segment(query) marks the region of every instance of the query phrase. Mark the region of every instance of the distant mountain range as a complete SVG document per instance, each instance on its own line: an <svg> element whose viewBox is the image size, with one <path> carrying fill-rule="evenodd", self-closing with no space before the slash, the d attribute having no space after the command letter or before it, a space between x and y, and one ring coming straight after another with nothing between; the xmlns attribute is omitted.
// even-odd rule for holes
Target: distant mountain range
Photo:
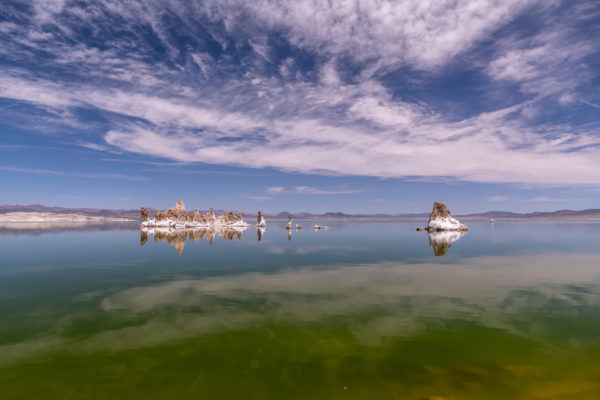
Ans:
<svg viewBox="0 0 600 400"><path fill-rule="evenodd" d="M462 215L457 217L470 218L486 218L509 219L513 218L524 219L551 218L595 218L600 217L600 209L588 209L584 210L561 210L549 212L516 213L501 211L491 211L483 213Z"/></svg>
<svg viewBox="0 0 600 400"><path fill-rule="evenodd" d="M3 205L0 205L0 214L4 214L16 212L41 212L61 214L75 214L79 215L100 217L119 218L140 218L140 209L134 209L127 210L123 209L107 209L85 208L75 208L55 207L38 204L25 205L15 204L7 204ZM155 210L151 210L153 215Z"/></svg>
<svg viewBox="0 0 600 400"><path fill-rule="evenodd" d="M0 215L15 212L44 212L60 214L74 214L88 216L116 218L140 218L140 209L110 209L54 207L37 204L30 205L6 204L0 206ZM321 214L302 212L297 213L279 212L280 213L264 214L265 218L273 220L287 220L289 216L295 219L346 220L423 220L428 218L429 213L380 214L350 214L339 212L328 212ZM517 213L502 211L492 211L481 213L461 215L455 216L467 220L488 219L492 218L499 219L563 219L600 218L600 209L576 210L561 210L550 212ZM252 213L243 213L244 217L249 219L257 216ZM149 216L153 216L156 209L148 208ZM224 210L216 210L217 215Z"/></svg>
<svg viewBox="0 0 600 400"><path fill-rule="evenodd" d="M460 215L454 215L458 218L467 220L490 219L539 219L582 218L600 218L600 209L588 209L584 210L562 210L547 212L518 213L503 211L490 211L486 212ZM298 213L292 214L284 212L269 216L273 219L287 219L290 214L292 218L303 219L357 219L418 220L423 220L429 218L429 213L378 214L348 214L340 212L329 212L322 214ZM265 213L266 218L270 215Z"/></svg>

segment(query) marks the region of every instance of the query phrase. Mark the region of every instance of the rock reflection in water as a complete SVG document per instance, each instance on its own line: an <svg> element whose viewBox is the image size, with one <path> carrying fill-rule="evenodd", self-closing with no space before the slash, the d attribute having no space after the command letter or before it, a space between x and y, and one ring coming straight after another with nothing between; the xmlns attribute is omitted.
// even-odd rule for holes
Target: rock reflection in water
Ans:
<svg viewBox="0 0 600 400"><path fill-rule="evenodd" d="M445 256L450 248L452 243L458 240L467 233L463 231L430 231L428 235L429 237L429 242L430 246L434 249L435 256Z"/></svg>
<svg viewBox="0 0 600 400"><path fill-rule="evenodd" d="M234 238L241 241L243 231L247 228L230 228L218 228L195 229L170 229L150 228L141 230L140 245L144 245L148 239L148 235L154 235L154 242L164 241L174 246L178 253L182 254L185 245L188 240L199 243L200 239L207 239L212 246L217 235L225 240L233 240ZM262 233L264 233L264 229L260 230L258 240L262 240Z"/></svg>

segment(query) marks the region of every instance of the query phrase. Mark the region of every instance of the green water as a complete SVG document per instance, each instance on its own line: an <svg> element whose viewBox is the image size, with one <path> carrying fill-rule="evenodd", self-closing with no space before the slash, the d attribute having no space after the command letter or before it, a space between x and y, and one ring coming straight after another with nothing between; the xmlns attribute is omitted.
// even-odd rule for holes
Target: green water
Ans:
<svg viewBox="0 0 600 400"><path fill-rule="evenodd" d="M446 255L437 257L426 233L415 232L413 223L361 223L335 224L327 231L305 230L288 235L273 222L259 241L256 229L244 232L241 240L216 237L212 245L206 238L157 240L151 234L141 247L139 230L135 226L113 225L101 228L45 229L0 225L0 398L5 399L367 399L600 399L600 222L501 222L470 224L470 232L446 248Z"/></svg>

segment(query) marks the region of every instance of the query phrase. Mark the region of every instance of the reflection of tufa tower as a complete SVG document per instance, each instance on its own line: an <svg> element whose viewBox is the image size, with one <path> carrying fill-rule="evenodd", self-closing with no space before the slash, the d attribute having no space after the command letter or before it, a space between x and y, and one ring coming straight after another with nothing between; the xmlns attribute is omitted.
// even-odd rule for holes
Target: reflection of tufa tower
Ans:
<svg viewBox="0 0 600 400"><path fill-rule="evenodd" d="M429 245L433 248L435 257L436 256L445 256L452 244L448 241L443 241L433 240L430 236L429 241Z"/></svg>
<svg viewBox="0 0 600 400"><path fill-rule="evenodd" d="M435 256L445 256L450 248L452 243L458 240L467 233L463 231L430 231L428 235L429 239L429 244L434 250Z"/></svg>

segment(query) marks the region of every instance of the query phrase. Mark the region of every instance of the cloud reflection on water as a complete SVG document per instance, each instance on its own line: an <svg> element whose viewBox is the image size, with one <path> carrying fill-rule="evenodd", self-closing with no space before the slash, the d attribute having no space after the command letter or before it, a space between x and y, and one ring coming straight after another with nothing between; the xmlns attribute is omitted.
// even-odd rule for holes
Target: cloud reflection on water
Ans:
<svg viewBox="0 0 600 400"><path fill-rule="evenodd" d="M108 349L120 350L150 346L210 333L252 328L273 322L298 325L340 323L363 344L378 345L384 338L416 335L420 332L450 320L463 320L540 342L566 322L586 318L585 311L600 307L600 276L597 270L597 255L559 255L541 256L513 256L465 258L461 264L406 264L387 262L373 264L287 269L274 273L248 273L232 276L218 276L199 279L179 279L156 285L140 286L98 296L97 306L107 317L122 321L121 327L105 330L78 341L61 334L65 329L33 339L0 346L0 364L9 364L22 358L48 352L84 352ZM538 317L551 316L551 322Z"/></svg>

